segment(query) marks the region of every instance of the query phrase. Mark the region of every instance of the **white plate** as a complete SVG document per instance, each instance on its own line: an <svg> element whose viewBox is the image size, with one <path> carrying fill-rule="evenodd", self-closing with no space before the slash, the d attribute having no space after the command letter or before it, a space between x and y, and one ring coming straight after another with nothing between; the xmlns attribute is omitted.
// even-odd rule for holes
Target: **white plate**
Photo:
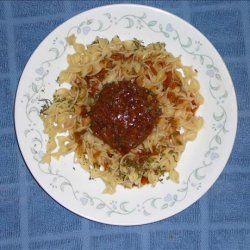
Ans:
<svg viewBox="0 0 250 250"><path fill-rule="evenodd" d="M208 40L192 26L176 16L158 9L139 5L122 4L105 6L87 11L72 18L61 25L48 35L37 48L29 60L22 74L17 91L15 107L15 122L17 137L23 156L28 167L34 177L44 190L59 203L78 215L97 221L110 224L125 225L135 225L153 222L169 217L185 209L196 201L213 185L225 166L231 152L236 132L237 120L237 107L236 98L232 81L225 65L219 54ZM43 132L42 122L39 118L39 113L42 103L39 99L46 98L51 99L54 91L57 87L56 80L59 72L66 67L66 55L73 51L67 46L64 38L68 35L75 33L79 42L90 43L98 36L111 39L114 35L119 35L122 40L136 38L146 43L161 41L166 43L167 49L176 56L181 55L183 64L192 66L198 70L198 76L201 86L201 92L205 99L204 105L199 109L199 114L205 119L205 125L194 142L189 142L182 156L177 168L180 174L180 185L169 182L159 183L154 187L146 186L140 189L135 188L131 190L119 187L116 193L112 195L102 193L104 186L101 180L89 180L89 175L78 165L73 165L73 154L52 163L51 167L39 163L42 155L45 151L46 137Z"/></svg>

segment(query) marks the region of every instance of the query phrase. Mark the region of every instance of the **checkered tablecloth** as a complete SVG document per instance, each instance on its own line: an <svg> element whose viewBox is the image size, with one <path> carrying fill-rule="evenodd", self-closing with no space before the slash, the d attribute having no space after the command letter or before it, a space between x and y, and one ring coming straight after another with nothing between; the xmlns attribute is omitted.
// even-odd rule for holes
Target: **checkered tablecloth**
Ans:
<svg viewBox="0 0 250 250"><path fill-rule="evenodd" d="M101 0L63 1L22 1L0 1L0 249L53 249L66 250L70 249L121 250L139 249L144 250L171 249L175 250L186 249L218 250L229 249L250 249L250 97L250 1L166 1L162 0L128 1ZM34 50L44 37L57 26L69 18L79 13L94 7L120 2L145 4L163 9L173 13L188 21L206 35L218 50L228 67L232 77L237 94L239 115L237 137L231 157L225 169L215 184L200 200L184 211L166 220L142 226L126 227L105 225L82 218L72 213L59 205L39 187L30 174L22 158L17 143L14 129L13 112L14 100L19 78L28 59Z"/></svg>

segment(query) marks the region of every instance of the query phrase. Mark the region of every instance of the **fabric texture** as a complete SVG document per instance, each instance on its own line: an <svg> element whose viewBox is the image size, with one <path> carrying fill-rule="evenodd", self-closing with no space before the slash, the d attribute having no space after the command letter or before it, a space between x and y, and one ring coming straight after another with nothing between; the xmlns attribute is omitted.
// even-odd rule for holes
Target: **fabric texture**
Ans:
<svg viewBox="0 0 250 250"><path fill-rule="evenodd" d="M165 1L161 0L129 1L102 0L62 1L0 1L0 249L6 250L21 249L58 249L129 250L135 249L155 250L162 249L187 250L198 249L207 250L240 249L245 250L250 249L250 104L250 31L250 2L246 1ZM14 128L13 113L14 102L17 85L24 66L34 50L44 37L57 26L69 18L79 13L94 7L117 3L137 3L157 7L177 15L191 23L207 36L222 56L231 74L237 94L239 116L237 136L232 154L222 174L213 186L200 200L184 211L168 219L147 225L130 227L112 226L91 221L75 215L58 204L38 186L29 172L23 160L17 144Z"/></svg>

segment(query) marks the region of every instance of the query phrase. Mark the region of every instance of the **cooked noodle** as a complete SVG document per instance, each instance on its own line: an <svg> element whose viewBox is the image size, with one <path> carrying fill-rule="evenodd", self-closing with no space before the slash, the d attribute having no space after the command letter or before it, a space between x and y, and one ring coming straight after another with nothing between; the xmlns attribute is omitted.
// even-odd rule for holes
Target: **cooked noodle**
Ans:
<svg viewBox="0 0 250 250"><path fill-rule="evenodd" d="M197 72L190 67L183 66L179 57L175 57L165 49L165 43L154 43L144 46L142 42L136 39L132 40L122 41L116 35L111 41L97 37L91 45L85 46L76 42L74 34L67 38L67 42L74 47L75 53L67 56L68 68L60 73L58 83L71 83L71 89L59 88L54 94L52 104L44 107L40 113L44 124L44 131L49 137L43 162L50 163L52 158L56 159L71 152L75 152L75 161L81 164L83 168L89 172L91 178L101 178L106 184L105 192L114 193L118 184L128 188L140 187L146 184L154 185L165 175L177 184L179 180L179 174L175 169L187 142L196 138L197 134L203 123L203 119L195 115L197 109L204 100L199 93L199 84L196 78ZM91 120L88 114L98 95L105 85L113 82L128 81L132 80L140 86L150 90L157 98L161 112L158 122L149 136L139 145L123 155L95 136L90 128Z"/></svg>

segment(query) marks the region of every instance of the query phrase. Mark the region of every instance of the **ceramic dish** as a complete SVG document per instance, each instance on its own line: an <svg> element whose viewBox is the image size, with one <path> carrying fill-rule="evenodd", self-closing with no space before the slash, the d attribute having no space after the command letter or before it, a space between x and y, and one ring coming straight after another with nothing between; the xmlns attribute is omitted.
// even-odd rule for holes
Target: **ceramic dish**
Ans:
<svg viewBox="0 0 250 250"><path fill-rule="evenodd" d="M23 157L32 175L44 190L59 203L73 212L88 219L110 224L125 225L138 225L158 221L169 217L180 212L195 202L213 185L225 166L231 152L235 137L237 121L237 104L233 84L227 69L221 57L211 43L195 28L181 19L167 12L154 8L138 5L124 4L105 6L84 12L70 19L58 27L45 38L34 52L28 62L21 77L16 95L15 112L15 122L17 137ZM40 99L45 97L51 100L54 90L58 87L56 80L59 72L67 66L66 55L72 52L64 38L71 34L75 34L80 42L88 45L98 36L110 39L117 34L122 40L136 38L146 43L162 41L166 43L167 50L177 56L181 55L183 64L191 66L198 70L198 77L201 87L200 91L205 101L197 113L204 118L204 125L195 141L189 142L178 164L177 169L180 174L180 183L176 184L169 181L158 183L155 187L147 186L140 189L126 189L118 187L117 192L111 195L102 193L104 185L101 180L89 180L89 174L78 165L73 163L73 153L56 161L55 159L50 166L40 163L41 158L44 153L47 140L39 114L41 107Z"/></svg>

